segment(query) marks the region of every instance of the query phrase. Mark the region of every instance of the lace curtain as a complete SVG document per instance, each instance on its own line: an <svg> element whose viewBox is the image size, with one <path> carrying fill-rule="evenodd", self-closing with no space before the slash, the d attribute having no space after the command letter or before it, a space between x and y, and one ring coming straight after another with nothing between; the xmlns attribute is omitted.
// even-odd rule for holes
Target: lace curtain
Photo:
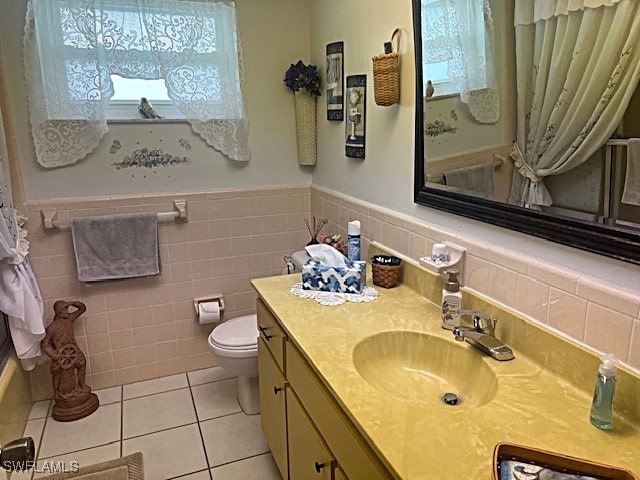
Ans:
<svg viewBox="0 0 640 480"><path fill-rule="evenodd" d="M250 158L242 79L242 65L233 0L29 0L24 43L31 121L38 162L45 167L55 167L73 164L95 149L108 129L104 110L114 93L111 75L141 79L164 79L168 95L194 129L207 143L233 160L246 161Z"/></svg>
<svg viewBox="0 0 640 480"><path fill-rule="evenodd" d="M636 0L568 0L551 2L547 0L518 0L516 4L516 56L517 100L517 141L511 154L516 164L509 203L536 209L553 204L543 179L548 176L564 173L587 161L607 140L620 122L640 79L640 50L637 45L640 34L640 3Z"/></svg>
<svg viewBox="0 0 640 480"><path fill-rule="evenodd" d="M0 310L9 317L9 327L15 350L25 370L30 370L46 359L41 352L40 343L45 333L45 318L41 296L36 280L27 258L29 243L26 238L27 231L22 227L26 219L18 214L14 208L10 189L8 159L2 113L0 108Z"/></svg>
<svg viewBox="0 0 640 480"><path fill-rule="evenodd" d="M482 123L495 123L499 118L500 106L494 67L494 31L492 15L488 0L422 0L422 18L423 60L424 64L448 61L448 79L456 85L460 94L461 101L467 105L475 119Z"/></svg>

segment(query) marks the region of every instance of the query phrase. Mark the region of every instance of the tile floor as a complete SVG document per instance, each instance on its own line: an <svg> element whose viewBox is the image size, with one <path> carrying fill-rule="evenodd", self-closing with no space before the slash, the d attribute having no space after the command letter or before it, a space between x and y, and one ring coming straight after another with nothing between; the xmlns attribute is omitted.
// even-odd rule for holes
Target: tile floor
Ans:
<svg viewBox="0 0 640 480"><path fill-rule="evenodd" d="M37 447L37 467L34 472L14 474L11 480L35 479L51 474L52 465L70 465L73 461L83 466L117 458L139 451L144 455L145 480L181 479L186 480L282 480L261 431L259 415L248 416L241 411L236 398L236 378L230 377L219 367L96 391L100 401L100 408L90 416L78 421L66 423L55 421L50 415L52 401L34 402L24 435L33 437Z"/></svg>

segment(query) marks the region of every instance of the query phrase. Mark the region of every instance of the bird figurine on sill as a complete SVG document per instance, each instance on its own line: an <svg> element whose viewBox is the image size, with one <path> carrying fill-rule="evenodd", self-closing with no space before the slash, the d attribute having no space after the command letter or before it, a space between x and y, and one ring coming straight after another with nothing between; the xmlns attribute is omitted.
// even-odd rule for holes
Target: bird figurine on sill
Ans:
<svg viewBox="0 0 640 480"><path fill-rule="evenodd" d="M432 97L434 93L434 87L431 81L432 80L427 80L427 83L425 91L425 97L428 98Z"/></svg>
<svg viewBox="0 0 640 480"><path fill-rule="evenodd" d="M142 97L139 105L138 110L142 118L157 119L162 118L155 110L151 104L146 97Z"/></svg>

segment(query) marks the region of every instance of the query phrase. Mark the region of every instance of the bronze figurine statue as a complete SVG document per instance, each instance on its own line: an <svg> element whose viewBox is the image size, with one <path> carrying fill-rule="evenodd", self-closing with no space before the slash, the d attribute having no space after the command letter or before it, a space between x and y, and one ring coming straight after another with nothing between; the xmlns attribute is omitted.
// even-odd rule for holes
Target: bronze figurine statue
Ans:
<svg viewBox="0 0 640 480"><path fill-rule="evenodd" d="M46 334L41 343L42 350L52 359L50 370L52 375L55 402L52 412L53 419L60 421L73 421L86 417L95 411L99 406L99 399L85 382L86 372L86 358L76 342L73 326L74 321L86 311L86 306L81 302L76 301L72 302L56 301L54 305L55 316L52 322L46 329ZM73 311L69 311L70 307L75 307Z"/></svg>

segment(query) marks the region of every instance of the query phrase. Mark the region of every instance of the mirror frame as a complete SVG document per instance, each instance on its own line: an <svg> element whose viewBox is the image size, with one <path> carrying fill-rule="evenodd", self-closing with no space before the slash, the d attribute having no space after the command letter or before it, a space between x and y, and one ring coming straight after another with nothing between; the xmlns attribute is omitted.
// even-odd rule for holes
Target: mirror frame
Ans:
<svg viewBox="0 0 640 480"><path fill-rule="evenodd" d="M415 68L416 88L415 93L415 149L414 182L414 202L418 204L502 227L580 249L636 264L640 264L640 233L635 233L618 227L592 223L582 220L550 214L449 191L442 189L426 186L423 125L424 117L423 78L422 69L421 0L412 0L414 36Z"/></svg>

